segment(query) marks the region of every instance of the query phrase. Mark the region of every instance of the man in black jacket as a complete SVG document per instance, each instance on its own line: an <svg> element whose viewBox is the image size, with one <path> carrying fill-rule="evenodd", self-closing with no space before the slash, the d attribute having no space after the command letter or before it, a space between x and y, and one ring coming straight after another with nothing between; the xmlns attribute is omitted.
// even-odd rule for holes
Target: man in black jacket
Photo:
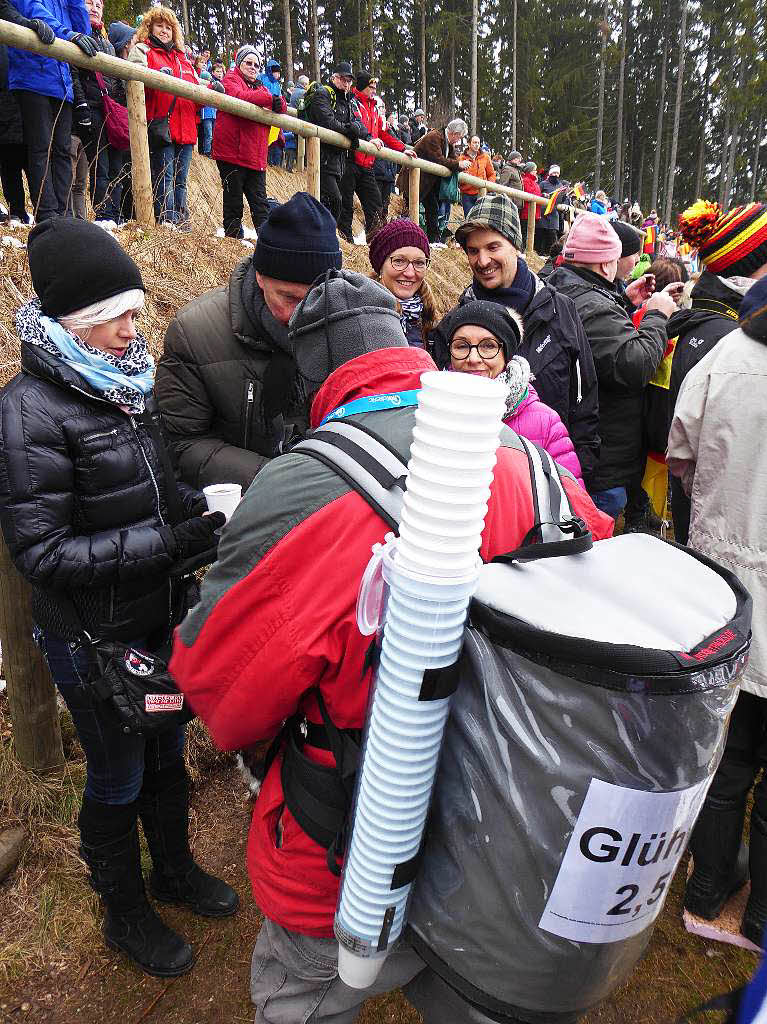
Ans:
<svg viewBox="0 0 767 1024"><path fill-rule="evenodd" d="M628 487L642 469L642 414L644 389L655 374L666 347L666 321L676 308L675 302L666 291L654 294L646 302L646 312L639 329L635 328L623 302L623 297L615 281L623 243L603 216L584 212L568 234L563 251L565 262L547 278L550 286L573 301L580 317L591 348L599 384L599 430L602 442L599 466L587 484L594 503L603 511L616 518L625 507Z"/></svg>
<svg viewBox="0 0 767 1024"><path fill-rule="evenodd" d="M308 421L308 398L295 369L292 343L288 340L287 322L314 279L329 268L341 268L342 258L333 220L325 208L304 191L273 210L261 226L254 256L237 265L226 285L204 293L179 310L167 329L163 355L158 364L155 390L169 441L183 479L197 489L212 483L235 482L247 488L259 470L281 451L292 435L306 432Z"/></svg>
<svg viewBox="0 0 767 1024"><path fill-rule="evenodd" d="M518 255L523 246L519 216L516 205L505 195L495 194L480 198L456 232L456 239L466 252L475 279L459 299L459 305L479 299L501 303L523 316L524 336L519 353L529 361L540 398L558 413L568 430L580 462L584 480L588 484L596 466L600 445L597 382L593 359L581 322L572 302L544 284Z"/></svg>
<svg viewBox="0 0 767 1024"><path fill-rule="evenodd" d="M353 151L357 146L360 139L370 140L370 136L356 113L356 103L350 95L350 90L354 81L351 62L340 61L333 69L329 82L313 90L305 112L307 120L317 125L337 132L346 136L353 145L349 150L325 144L321 146L320 185L321 201L330 211L337 224L340 216L342 200L340 182L346 172L347 160L353 157Z"/></svg>

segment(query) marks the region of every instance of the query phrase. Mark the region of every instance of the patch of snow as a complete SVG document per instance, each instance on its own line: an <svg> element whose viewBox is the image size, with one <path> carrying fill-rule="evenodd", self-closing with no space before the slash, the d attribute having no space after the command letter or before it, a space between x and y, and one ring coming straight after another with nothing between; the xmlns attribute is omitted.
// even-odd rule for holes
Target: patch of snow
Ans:
<svg viewBox="0 0 767 1024"><path fill-rule="evenodd" d="M2 245L6 247L13 248L23 249L27 246L20 240L10 235L4 235L1 240Z"/></svg>

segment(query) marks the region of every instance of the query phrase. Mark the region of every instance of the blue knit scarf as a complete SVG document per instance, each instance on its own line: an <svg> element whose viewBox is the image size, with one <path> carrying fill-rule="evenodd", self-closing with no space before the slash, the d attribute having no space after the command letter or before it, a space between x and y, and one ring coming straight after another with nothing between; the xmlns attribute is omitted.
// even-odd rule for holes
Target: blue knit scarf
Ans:
<svg viewBox="0 0 767 1024"><path fill-rule="evenodd" d="M518 314L523 314L527 307L535 291L535 279L524 260L518 257L516 275L511 285L507 288L486 289L475 278L472 286L476 299L500 303L515 310Z"/></svg>

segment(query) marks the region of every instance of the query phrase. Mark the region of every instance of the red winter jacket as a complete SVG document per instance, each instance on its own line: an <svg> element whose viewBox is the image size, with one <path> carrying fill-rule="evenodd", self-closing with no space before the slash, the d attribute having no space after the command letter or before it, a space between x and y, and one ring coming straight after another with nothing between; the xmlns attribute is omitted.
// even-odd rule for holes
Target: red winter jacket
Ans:
<svg viewBox="0 0 767 1024"><path fill-rule="evenodd" d="M522 175L522 187L525 192L536 195L541 196L542 192L536 174L529 172ZM524 201L523 206L520 212L520 219L526 221L528 214L528 202ZM536 213L536 221L540 219L542 210L542 206L537 203L535 207Z"/></svg>
<svg viewBox="0 0 767 1024"><path fill-rule="evenodd" d="M217 114L214 132L212 155L214 159L255 170L265 170L267 163L268 139L270 126L246 119L220 110ZM238 99L253 103L268 110L272 109L272 94L260 81L252 85L246 81L239 68L232 68L225 76L222 81L226 94ZM282 113L287 109L283 98Z"/></svg>
<svg viewBox="0 0 767 1024"><path fill-rule="evenodd" d="M354 88L353 94L358 106L358 114L360 119L372 138L380 138L388 148L401 152L406 148L400 139L387 131L385 124L379 113L375 100ZM357 150L354 155L355 163L364 168L371 168L375 160L375 156Z"/></svg>
<svg viewBox="0 0 767 1024"><path fill-rule="evenodd" d="M147 121L166 116L175 97L176 103L170 117L170 129L172 141L178 144L197 143L197 115L198 105L189 100L147 87L145 92ZM169 52L147 41L147 61L149 69L163 71L183 80L195 84L200 84L196 71L183 52L173 49Z"/></svg>
<svg viewBox="0 0 767 1024"><path fill-rule="evenodd" d="M259 473L222 535L217 561L204 580L201 600L176 633L170 671L220 748L232 750L277 735L284 720L300 709L312 722L322 722L313 691L320 688L332 720L343 729L363 726L372 672L365 665L369 639L358 632L355 609L359 582L370 557L372 544L383 541L389 526L334 471L303 455L290 453L273 460ZM330 936L340 881L327 868L325 850L302 831L284 804L278 754L264 782L253 812L248 849L248 866L254 898L265 915L287 929L311 936ZM383 349L355 358L335 371L320 389L312 405L311 422L314 427L334 408L360 397L418 388L423 371L435 369L432 360L421 348ZM500 447L481 549L484 560L518 546L534 521L528 458L519 447ZM413 407L358 414L360 419L407 459L414 421ZM583 488L568 478L564 484L575 513L585 518L598 540L612 534L613 520L597 510ZM305 745L304 752L323 764L333 764L331 753ZM519 440L509 431L503 444L519 446Z"/></svg>

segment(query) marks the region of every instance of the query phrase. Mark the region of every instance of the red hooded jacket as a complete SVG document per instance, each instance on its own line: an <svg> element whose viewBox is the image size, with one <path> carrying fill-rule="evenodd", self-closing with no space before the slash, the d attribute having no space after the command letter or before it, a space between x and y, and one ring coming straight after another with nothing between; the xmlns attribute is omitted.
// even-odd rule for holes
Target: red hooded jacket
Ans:
<svg viewBox="0 0 767 1024"><path fill-rule="evenodd" d="M174 99L176 100L170 119L170 133L173 142L177 144L197 143L197 114L198 106L194 101L146 87L145 97L147 121L166 116ZM150 69L164 71L175 77L196 85L200 84L196 71L184 53L174 48L170 52L147 41L147 64Z"/></svg>
<svg viewBox="0 0 767 1024"><path fill-rule="evenodd" d="M223 532L216 563L204 579L201 600L177 631L170 668L177 682L221 749L236 749L277 735L284 721L300 709L313 722L322 722L314 693L319 687L332 720L341 728L361 728L364 722L372 673L365 660L370 638L361 636L356 623L356 594L373 545L383 540L389 526L334 471L299 453L288 454L272 461L259 474ZM254 898L265 915L287 929L311 936L331 936L340 880L327 868L325 850L304 833L284 804L278 755L265 779L253 812L247 857ZM311 408L311 424L316 427L330 411L357 398L418 388L422 372L436 368L423 349L403 347L375 351L358 357L337 369L320 388ZM484 561L518 546L534 522L528 457L520 449L500 446L480 553ZM407 458L414 419L413 407L363 413L359 418ZM583 488L568 478L564 484L574 512L586 520L597 540L611 535L614 521L596 509ZM333 764L331 753L306 745L303 752L323 764Z"/></svg>
<svg viewBox="0 0 767 1024"><path fill-rule="evenodd" d="M524 191L530 194L541 196L542 192L536 175L531 172L527 172L522 175L522 186ZM528 214L528 204L524 201L520 214L520 219L526 222ZM540 219L542 211L542 206L536 203L536 221Z"/></svg>
<svg viewBox="0 0 767 1024"><path fill-rule="evenodd" d="M212 154L214 159L254 170L266 170L270 126L253 121L219 110L215 122ZM246 81L239 68L232 68L222 80L226 95L272 110L273 95L260 81L252 85ZM287 109L284 99L282 99L282 113Z"/></svg>
<svg viewBox="0 0 767 1024"><path fill-rule="evenodd" d="M380 114L374 97L368 97L354 87L353 93L358 105L358 111L360 119L372 138L380 138L388 148L401 152L406 148L399 138L389 133ZM355 163L364 168L371 168L375 160L375 156L357 150L354 155Z"/></svg>

